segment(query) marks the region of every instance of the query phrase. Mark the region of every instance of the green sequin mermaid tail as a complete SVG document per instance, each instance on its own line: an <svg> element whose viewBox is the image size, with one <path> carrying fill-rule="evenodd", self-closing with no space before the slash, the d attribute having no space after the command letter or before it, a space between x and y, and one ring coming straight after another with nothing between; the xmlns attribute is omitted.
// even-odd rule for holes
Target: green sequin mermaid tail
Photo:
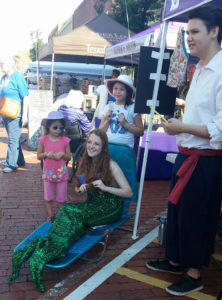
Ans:
<svg viewBox="0 0 222 300"><path fill-rule="evenodd" d="M64 204L61 208L55 221L48 234L44 238L36 237L25 247L13 253L12 260L12 273L8 280L12 281L18 278L21 266L24 261L29 258L29 267L32 278L35 285L41 292L44 292L44 286L41 281L42 270L45 264L55 259L64 257L69 246L88 231L90 227L100 225L108 224L120 219L122 211L122 200L117 196L107 193L101 194L96 191L88 193L88 200L84 202L72 203Z"/></svg>

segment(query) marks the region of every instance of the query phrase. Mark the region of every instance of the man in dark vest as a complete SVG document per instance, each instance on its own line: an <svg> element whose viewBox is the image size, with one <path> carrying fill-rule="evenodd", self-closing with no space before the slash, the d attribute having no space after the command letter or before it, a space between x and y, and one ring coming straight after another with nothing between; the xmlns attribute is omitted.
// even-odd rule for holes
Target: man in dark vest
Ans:
<svg viewBox="0 0 222 300"><path fill-rule="evenodd" d="M200 273L201 268L208 265L210 257L213 252L216 233L219 220L222 195L222 76L221 68L222 62L221 40L222 36L222 9L209 6L197 8L190 12L187 30L187 41L191 55L197 56L200 60L195 71L186 99L185 111L182 120L170 119L168 123L163 123L164 131L170 135L177 135L178 139L179 153L176 159L172 179L168 207L167 230L166 261L147 262L147 268L157 271L167 272L180 274L185 272L184 276L174 284L171 285L165 290L171 294L181 296L203 288Z"/></svg>

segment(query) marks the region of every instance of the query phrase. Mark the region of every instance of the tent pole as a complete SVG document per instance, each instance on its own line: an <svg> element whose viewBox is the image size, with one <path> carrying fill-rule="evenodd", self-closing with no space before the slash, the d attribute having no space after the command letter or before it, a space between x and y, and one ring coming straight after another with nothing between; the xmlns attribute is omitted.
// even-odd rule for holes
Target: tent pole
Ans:
<svg viewBox="0 0 222 300"><path fill-rule="evenodd" d="M104 65L102 79L102 84L106 83L105 82L106 68L106 61L104 58Z"/></svg>
<svg viewBox="0 0 222 300"><path fill-rule="evenodd" d="M138 238L137 233L139 217L141 204L143 188L145 175L147 161L148 157L149 147L152 131L154 113L152 110L150 113L150 118L148 128L146 135L145 150L143 160L141 175L140 180L139 192L135 218L132 239L135 239L134 240ZM153 106L155 109L157 100L161 73L164 54L166 39L168 21L165 21L163 25L163 26L160 49L158 62L157 67L157 71L156 76L153 93Z"/></svg>
<svg viewBox="0 0 222 300"><path fill-rule="evenodd" d="M54 53L52 53L52 57L51 72L51 79L50 90L54 89L53 88L53 81L54 67Z"/></svg>
<svg viewBox="0 0 222 300"><path fill-rule="evenodd" d="M37 56L37 62L36 60L37 67L36 71L37 70L36 74L37 76L37 90L39 90L39 61Z"/></svg>

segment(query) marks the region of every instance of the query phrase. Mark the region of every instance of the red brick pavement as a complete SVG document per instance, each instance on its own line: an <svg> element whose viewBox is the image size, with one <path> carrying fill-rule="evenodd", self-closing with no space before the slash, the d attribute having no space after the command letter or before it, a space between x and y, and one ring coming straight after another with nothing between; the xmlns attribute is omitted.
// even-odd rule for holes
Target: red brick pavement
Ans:
<svg viewBox="0 0 222 300"><path fill-rule="evenodd" d="M30 277L27 261L24 265L21 270L19 279L12 283L8 284L7 279L11 271L11 254L16 245L29 234L46 219L46 215L43 198L43 187L41 177L41 171L39 163L36 159L35 152L31 151L24 145L24 153L26 157L27 155L25 168L21 168L16 172L8 174L3 174L0 169L0 201L2 217L0 227L0 300L62 299L81 283L88 279L90 276L132 244L131 233L120 230L114 231L110 237L107 250L103 259L97 263L91 263L79 260L68 267L59 271L45 268L43 271L43 282L46 288L46 292L42 294L35 289ZM174 299L163 290L118 274L115 274L108 279L90 295L86 298L91 300L104 299L126 300L147 299ZM166 199L169 187L169 181L145 181L139 226L139 233L141 237L158 225L158 221L156 217L165 211L167 203ZM168 281L173 281L177 278L173 275L163 274L157 274L147 270L144 266L147 259L152 259L164 257L164 249L160 247L156 244L152 243L143 250L124 266L135 271ZM209 269L203 271L203 277L206 284L205 292L212 295L216 295L219 290L222 271L221 273L215 264L211 263ZM7 139L4 129L0 127L0 160L5 158L7 147ZM69 184L68 195L69 193L69 201L76 201L77 198L73 191L73 184ZM126 227L132 228L133 220L126 222ZM94 255L98 249L91 250L91 255ZM54 286L60 282L63 282L60 285ZM189 298L183 297L179 299L187 299Z"/></svg>

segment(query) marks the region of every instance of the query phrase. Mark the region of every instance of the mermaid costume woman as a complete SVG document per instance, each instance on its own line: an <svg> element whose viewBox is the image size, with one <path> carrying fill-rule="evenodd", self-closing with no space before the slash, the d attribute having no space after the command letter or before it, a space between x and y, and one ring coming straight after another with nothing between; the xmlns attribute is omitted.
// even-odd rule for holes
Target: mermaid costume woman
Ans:
<svg viewBox="0 0 222 300"><path fill-rule="evenodd" d="M102 193L95 189L88 192L88 197L85 202L69 203L64 204L59 211L56 219L47 235L43 238L39 237L34 238L27 246L13 253L12 260L12 273L8 280L12 281L18 278L22 263L29 258L29 267L32 278L35 285L41 292L44 292L44 286L41 281L42 270L45 264L53 260L65 257L68 247L72 244L89 230L93 226L108 224L116 221L121 218L122 210L122 201L119 197L109 193Z"/></svg>

